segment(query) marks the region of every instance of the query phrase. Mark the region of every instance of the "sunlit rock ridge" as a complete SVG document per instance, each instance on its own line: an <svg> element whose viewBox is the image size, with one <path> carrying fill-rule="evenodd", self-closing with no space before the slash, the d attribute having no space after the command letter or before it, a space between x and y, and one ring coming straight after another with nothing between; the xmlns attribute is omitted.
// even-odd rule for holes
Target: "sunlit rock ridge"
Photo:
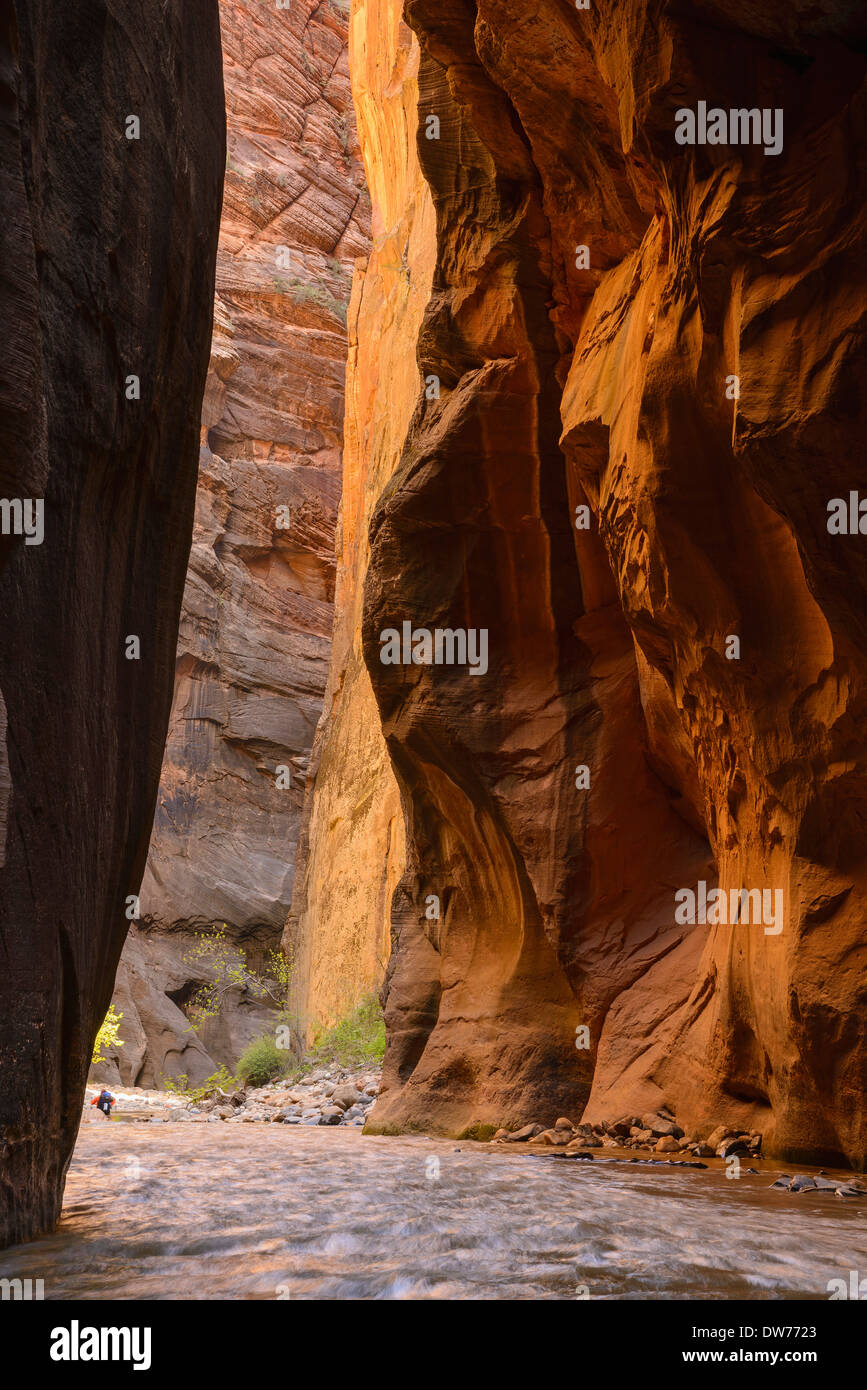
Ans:
<svg viewBox="0 0 867 1390"><path fill-rule="evenodd" d="M855 6L593 3L583 10L556 0L408 0L405 14L420 43L418 152L436 211L436 269L417 344L416 410L397 467L375 480L369 541L350 562L364 584L363 649L405 815L407 864L394 898L386 1012L389 1046L373 1128L461 1130L474 1124L607 1116L669 1106L692 1132L725 1120L764 1133L766 1152L865 1164L865 672L867 537L828 530L828 505L863 481L865 234L863 191L866 20ZM455 665L383 665L380 634L408 620L416 629L487 629L491 654L486 675ZM699 886L783 895L782 922L688 923L676 917L677 895ZM702 102L711 111L781 112L782 143L684 143L676 134ZM359 845L369 886L382 882L388 850L382 836ZM378 324L380 358L408 331L401 318ZM379 174L412 191L405 167Z"/></svg>
<svg viewBox="0 0 867 1390"><path fill-rule="evenodd" d="M399 797L361 647L361 617L372 511L396 470L420 388L415 346L430 291L436 247L433 203L416 154L418 45L401 18L401 0L358 0L352 11L349 48L354 107L372 206L372 244L369 256L356 264L349 318L343 481L334 628L329 683L311 763L311 777L286 942L296 964L296 1006L303 1028L334 1023L366 993L381 986L389 954L391 900L404 868L404 826Z"/></svg>

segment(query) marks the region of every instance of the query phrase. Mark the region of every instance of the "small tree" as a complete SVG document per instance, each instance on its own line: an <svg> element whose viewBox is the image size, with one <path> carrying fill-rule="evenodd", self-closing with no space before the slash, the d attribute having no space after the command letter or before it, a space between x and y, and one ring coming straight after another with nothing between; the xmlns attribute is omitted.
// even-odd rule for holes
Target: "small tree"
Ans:
<svg viewBox="0 0 867 1390"><path fill-rule="evenodd" d="M92 1066L98 1064L108 1059L103 1055L103 1049L119 1048L125 1044L118 1036L120 1022L123 1017L123 1013L117 1013L113 1004L109 1008L104 1020L97 1033L94 1044L91 1062Z"/></svg>
<svg viewBox="0 0 867 1390"><path fill-rule="evenodd" d="M282 1015L287 1011L292 975L292 961L279 950L273 949L268 952L269 976L261 975L247 967L244 951L227 940L225 922L222 929L196 934L195 943L184 955L184 962L193 969L204 967L213 975L212 979L201 984L190 1000L187 1012L193 1029L197 1030L210 1018L218 1016L224 995L233 989L240 988L256 998L267 999Z"/></svg>

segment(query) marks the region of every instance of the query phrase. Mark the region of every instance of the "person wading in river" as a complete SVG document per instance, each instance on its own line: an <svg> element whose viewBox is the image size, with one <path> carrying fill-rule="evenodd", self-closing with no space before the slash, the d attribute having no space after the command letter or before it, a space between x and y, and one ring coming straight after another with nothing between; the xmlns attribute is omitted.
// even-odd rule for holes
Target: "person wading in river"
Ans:
<svg viewBox="0 0 867 1390"><path fill-rule="evenodd" d="M111 1108L115 1103L115 1097L104 1087L98 1095L91 1101L91 1105L99 1108L107 1119L111 1119Z"/></svg>

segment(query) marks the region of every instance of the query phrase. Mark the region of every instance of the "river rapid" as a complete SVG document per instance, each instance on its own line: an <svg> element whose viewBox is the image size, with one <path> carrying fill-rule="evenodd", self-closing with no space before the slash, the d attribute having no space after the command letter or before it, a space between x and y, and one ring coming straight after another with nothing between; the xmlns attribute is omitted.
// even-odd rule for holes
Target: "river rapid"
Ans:
<svg viewBox="0 0 867 1390"><path fill-rule="evenodd" d="M667 1298L828 1299L828 1281L867 1273L867 1200L768 1190L782 1165L765 1161L761 1175L727 1179L723 1166L701 1170L515 1153L472 1143L415 1137L364 1137L358 1130L326 1127L114 1124L82 1127L68 1178L63 1218L56 1234L0 1254L0 1277L43 1279L45 1299L618 1299Z"/></svg>

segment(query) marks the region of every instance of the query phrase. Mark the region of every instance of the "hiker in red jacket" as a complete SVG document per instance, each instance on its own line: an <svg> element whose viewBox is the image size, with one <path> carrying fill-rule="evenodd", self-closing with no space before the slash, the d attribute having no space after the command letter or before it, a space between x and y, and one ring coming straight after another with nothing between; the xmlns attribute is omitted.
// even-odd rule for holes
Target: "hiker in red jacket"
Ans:
<svg viewBox="0 0 867 1390"><path fill-rule="evenodd" d="M115 1097L104 1087L98 1095L91 1102L91 1106L97 1106L102 1112L107 1120L111 1118L111 1108L115 1103Z"/></svg>

